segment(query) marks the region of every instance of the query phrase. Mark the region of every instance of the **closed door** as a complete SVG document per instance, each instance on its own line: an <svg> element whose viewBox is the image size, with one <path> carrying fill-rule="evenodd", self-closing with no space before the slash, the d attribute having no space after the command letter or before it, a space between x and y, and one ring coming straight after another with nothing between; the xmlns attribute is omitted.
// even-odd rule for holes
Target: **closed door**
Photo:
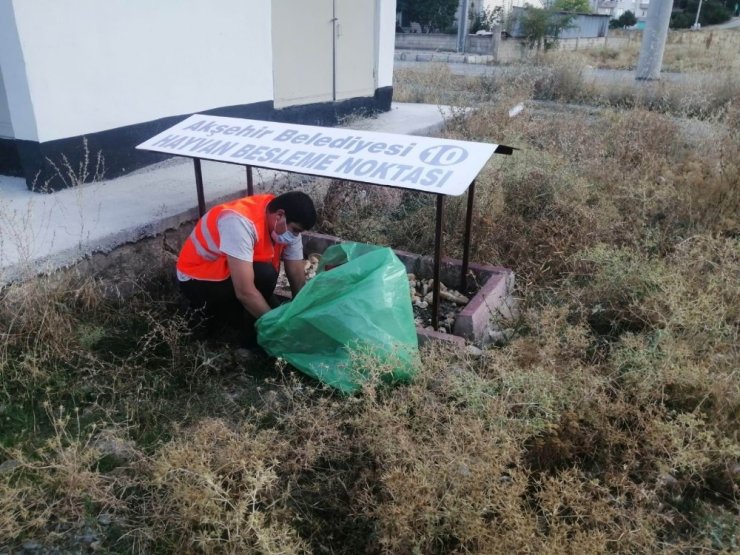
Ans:
<svg viewBox="0 0 740 555"><path fill-rule="evenodd" d="M273 0L272 7L274 103L276 108L373 95L376 87L376 74L377 0Z"/></svg>
<svg viewBox="0 0 740 555"><path fill-rule="evenodd" d="M336 100L373 95L376 88L376 58L377 46L376 41L378 24L376 20L376 8L377 0L334 0L336 19L336 62L335 71L336 87L335 96Z"/></svg>
<svg viewBox="0 0 740 555"><path fill-rule="evenodd" d="M274 100L275 108L333 100L333 0L272 0L272 31Z"/></svg>

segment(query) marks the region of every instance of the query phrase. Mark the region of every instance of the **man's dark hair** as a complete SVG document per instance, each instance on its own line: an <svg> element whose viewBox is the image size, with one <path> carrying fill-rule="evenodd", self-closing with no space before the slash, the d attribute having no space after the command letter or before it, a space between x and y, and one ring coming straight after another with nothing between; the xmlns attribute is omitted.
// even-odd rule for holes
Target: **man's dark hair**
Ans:
<svg viewBox="0 0 740 555"><path fill-rule="evenodd" d="M315 225L317 218L315 207L311 198L306 194L300 191L292 191L280 195L271 200L267 206L268 211L273 213L281 209L285 211L286 219L288 223L294 223L299 225L304 230L309 230Z"/></svg>

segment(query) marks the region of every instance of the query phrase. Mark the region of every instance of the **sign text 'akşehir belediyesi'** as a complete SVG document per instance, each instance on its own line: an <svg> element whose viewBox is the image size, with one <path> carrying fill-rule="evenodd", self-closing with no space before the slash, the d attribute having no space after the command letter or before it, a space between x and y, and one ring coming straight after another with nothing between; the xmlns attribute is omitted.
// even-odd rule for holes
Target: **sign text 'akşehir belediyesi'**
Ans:
<svg viewBox="0 0 740 555"><path fill-rule="evenodd" d="M211 160L250 165L267 168L424 191L447 195L458 195L464 192L497 148L496 144L467 142L427 137L359 131L345 128L330 128L212 116L196 114L139 145L140 149Z"/></svg>

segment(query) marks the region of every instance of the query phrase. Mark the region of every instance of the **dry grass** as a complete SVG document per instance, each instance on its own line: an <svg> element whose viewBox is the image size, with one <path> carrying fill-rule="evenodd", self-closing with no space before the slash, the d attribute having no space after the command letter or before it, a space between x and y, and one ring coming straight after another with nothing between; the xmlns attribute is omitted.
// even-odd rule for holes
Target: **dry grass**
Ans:
<svg viewBox="0 0 740 555"><path fill-rule="evenodd" d="M738 241L738 108L735 99L702 112L701 122L674 105L617 104L595 95L596 105L565 105L556 99L575 100L572 70L538 65L504 82L477 80L458 83L475 113L450 120L449 136L506 143L523 148L511 158L493 160L478 179L472 258L515 269L523 305L513 341L476 357L434 345L422 352L422 369L413 384L391 389L372 382L357 397L341 397L273 362L240 368L221 344L194 340L181 318L166 268L150 268L130 298L116 298L104 283L69 272L0 291L0 454L0 550L12 551L33 539L48 550L124 553L649 553L716 553L737 551L740 474L738 348L740 245ZM419 251L431 251L433 207L424 197L408 193L373 212L372 203L326 208L333 233ZM458 253L464 198L449 201L446 240L451 255ZM430 76L400 74L397 90L445 82L443 69ZM522 115L509 119L510 102L528 102ZM543 82L553 71L562 77L559 85ZM551 103L531 102L544 89Z"/></svg>
<svg viewBox="0 0 740 555"><path fill-rule="evenodd" d="M699 33L686 30L676 30L669 33L663 60L663 70L671 72L729 73L737 75L740 70L740 59L737 54L740 47L740 33L736 28L727 30L705 30ZM603 48L583 49L573 52L558 52L557 56L572 60L576 59L602 69L635 69L640 51L641 33L609 30L608 47Z"/></svg>

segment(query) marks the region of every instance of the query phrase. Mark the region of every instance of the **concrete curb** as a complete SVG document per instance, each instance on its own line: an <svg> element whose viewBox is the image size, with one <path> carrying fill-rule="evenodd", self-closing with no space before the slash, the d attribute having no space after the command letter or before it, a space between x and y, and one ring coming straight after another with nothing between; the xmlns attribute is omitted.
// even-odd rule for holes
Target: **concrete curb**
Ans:
<svg viewBox="0 0 740 555"><path fill-rule="evenodd" d="M394 60L398 61L417 62L461 63L474 64L490 64L494 62L493 56L489 55L463 54L456 53L401 50L397 50L394 55Z"/></svg>

